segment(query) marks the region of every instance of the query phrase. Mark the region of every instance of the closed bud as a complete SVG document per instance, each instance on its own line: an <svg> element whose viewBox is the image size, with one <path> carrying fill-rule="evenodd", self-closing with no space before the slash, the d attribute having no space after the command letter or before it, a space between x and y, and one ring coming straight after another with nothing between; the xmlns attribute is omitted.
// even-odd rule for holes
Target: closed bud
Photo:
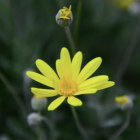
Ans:
<svg viewBox="0 0 140 140"><path fill-rule="evenodd" d="M1 135L0 138L0 140L10 140L8 136L6 135Z"/></svg>
<svg viewBox="0 0 140 140"><path fill-rule="evenodd" d="M130 5L128 9L131 14L136 15L140 13L140 4L137 2L135 2L131 5Z"/></svg>
<svg viewBox="0 0 140 140"><path fill-rule="evenodd" d="M70 8L64 7L61 9L60 9L56 15L56 20L57 24L63 27L67 27L68 26L72 23L73 19L73 15L71 9L71 5L68 7Z"/></svg>
<svg viewBox="0 0 140 140"><path fill-rule="evenodd" d="M42 116L40 114L36 113L32 113L28 115L27 120L28 124L31 126L35 126L40 124L42 120Z"/></svg>
<svg viewBox="0 0 140 140"><path fill-rule="evenodd" d="M47 104L47 99L46 98L42 98L34 96L33 96L31 100L31 104L32 108L33 109L37 111L40 111L46 108Z"/></svg>

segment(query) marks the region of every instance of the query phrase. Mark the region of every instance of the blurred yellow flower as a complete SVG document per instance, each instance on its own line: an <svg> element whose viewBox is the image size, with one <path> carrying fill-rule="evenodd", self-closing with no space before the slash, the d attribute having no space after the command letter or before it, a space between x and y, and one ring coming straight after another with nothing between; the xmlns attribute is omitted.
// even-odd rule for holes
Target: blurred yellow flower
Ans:
<svg viewBox="0 0 140 140"><path fill-rule="evenodd" d="M120 105L121 106L122 106L127 103L129 102L129 98L126 96L119 96L115 97L115 99L116 103Z"/></svg>
<svg viewBox="0 0 140 140"><path fill-rule="evenodd" d="M100 90L113 86L115 84L113 81L109 81L109 79L107 75L102 75L89 78L98 68L103 60L99 57L98 57L92 60L81 70L82 58L82 54L80 51L75 54L72 60L71 60L69 52L66 48L62 48L61 51L60 55L60 59L56 60L56 67L57 75L55 72L48 64L43 61L39 59L36 60L36 65L39 70L42 74L39 74L35 72L29 71L25 73L32 79L40 83L49 87L51 87L51 89L46 89L31 87L31 91L34 95L42 97L51 97L56 96L60 96L56 99L49 105L48 110L53 110L57 108L67 97L67 101L70 105L75 106L80 106L82 105L82 101L74 96L80 95L83 94L93 94Z"/></svg>
<svg viewBox="0 0 140 140"><path fill-rule="evenodd" d="M119 8L124 9L128 8L135 0L114 0L114 4Z"/></svg>

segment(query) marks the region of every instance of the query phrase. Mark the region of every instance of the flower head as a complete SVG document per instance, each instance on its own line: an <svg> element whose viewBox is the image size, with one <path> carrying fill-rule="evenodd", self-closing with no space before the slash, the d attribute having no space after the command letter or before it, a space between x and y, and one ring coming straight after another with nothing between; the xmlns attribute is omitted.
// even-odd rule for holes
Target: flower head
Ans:
<svg viewBox="0 0 140 140"><path fill-rule="evenodd" d="M48 110L53 110L57 108L66 98L68 103L73 106L81 106L83 102L79 99L75 97L75 96L83 94L93 94L100 90L113 86L115 83L111 81L109 81L109 79L107 75L103 75L92 77L91 76L98 68L103 60L99 57L98 57L92 60L81 70L82 58L82 54L80 51L75 54L72 60L71 60L69 52L66 48L62 48L60 55L60 59L56 60L56 67L57 75L56 73L48 64L43 61L39 59L36 60L36 65L39 70L42 74L39 74L35 72L29 71L28 70L26 74L32 79L51 88L52 89L46 89L31 87L31 91L34 95L42 97L47 97L60 96L56 99L49 105Z"/></svg>
<svg viewBox="0 0 140 140"><path fill-rule="evenodd" d="M47 104L47 98L44 98L40 97L42 98L35 96L33 96L31 100L31 105L32 109L39 111L44 110L42 109L46 108Z"/></svg>
<svg viewBox="0 0 140 140"><path fill-rule="evenodd" d="M134 15L136 15L140 13L140 4L137 2L133 2L133 4L131 4L128 8L129 12Z"/></svg>
<svg viewBox="0 0 140 140"><path fill-rule="evenodd" d="M56 16L56 22L61 26L69 26L71 23L73 19L73 17L71 9L71 5L68 7L70 8L64 7L58 11L57 15Z"/></svg>
<svg viewBox="0 0 140 140"><path fill-rule="evenodd" d="M132 4L134 4L132 3L136 0L114 0L114 4L119 8L122 9L126 9L127 8Z"/></svg>
<svg viewBox="0 0 140 140"><path fill-rule="evenodd" d="M116 99L115 100L117 104L118 104L120 108L124 109L132 107L133 103L132 104L132 99L130 97L126 96L118 96L114 98Z"/></svg>
<svg viewBox="0 0 140 140"><path fill-rule="evenodd" d="M34 126L40 124L42 120L43 120L41 115L37 113L32 113L27 116L27 121L30 126Z"/></svg>

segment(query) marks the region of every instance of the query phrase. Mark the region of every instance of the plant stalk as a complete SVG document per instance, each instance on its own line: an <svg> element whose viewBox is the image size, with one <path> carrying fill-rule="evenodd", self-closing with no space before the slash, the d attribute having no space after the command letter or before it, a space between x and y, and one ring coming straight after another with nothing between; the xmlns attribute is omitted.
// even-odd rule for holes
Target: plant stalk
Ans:
<svg viewBox="0 0 140 140"><path fill-rule="evenodd" d="M65 28L66 35L70 45L72 54L74 55L76 51L76 49L74 41L72 37L71 31L70 31L69 27L65 27L64 30Z"/></svg>
<svg viewBox="0 0 140 140"><path fill-rule="evenodd" d="M74 107L71 106L70 105L71 109L73 116L74 119L77 127L80 133L84 140L89 140L89 139L85 131L81 125L79 120L78 116Z"/></svg>
<svg viewBox="0 0 140 140"><path fill-rule="evenodd" d="M131 109L129 109L131 108L127 109L126 115L126 119L123 125L114 133L110 139L111 140L115 140L115 138L117 138L119 136L125 131L129 124L131 116Z"/></svg>

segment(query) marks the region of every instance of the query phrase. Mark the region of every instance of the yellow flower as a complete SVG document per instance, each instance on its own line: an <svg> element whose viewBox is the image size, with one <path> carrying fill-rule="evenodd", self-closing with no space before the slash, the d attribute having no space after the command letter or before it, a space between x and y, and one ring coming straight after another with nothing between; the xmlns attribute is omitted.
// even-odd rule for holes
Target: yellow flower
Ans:
<svg viewBox="0 0 140 140"><path fill-rule="evenodd" d="M122 106L127 103L129 102L129 101L128 97L124 96L119 96L115 97L115 99L116 103Z"/></svg>
<svg viewBox="0 0 140 140"><path fill-rule="evenodd" d="M116 98L115 96L115 101L121 109L125 109L133 107L133 105L132 98L128 96L117 96Z"/></svg>
<svg viewBox="0 0 140 140"><path fill-rule="evenodd" d="M73 18L72 11L71 10L71 6L70 4L69 8L65 7L62 8L64 9L60 9L56 15L56 20L57 24L63 27L69 26L72 22Z"/></svg>
<svg viewBox="0 0 140 140"><path fill-rule="evenodd" d="M128 8L135 0L114 0L114 4L119 8L124 9Z"/></svg>
<svg viewBox="0 0 140 140"><path fill-rule="evenodd" d="M58 19L63 19L68 20L66 19L71 19L72 11L71 10L71 6L70 4L69 8L65 7L62 8L64 9L61 9L58 11L59 15Z"/></svg>
<svg viewBox="0 0 140 140"><path fill-rule="evenodd" d="M79 99L75 97L75 96L83 94L93 94L100 90L113 86L115 83L109 80L108 76L106 75L97 76L90 78L93 73L97 70L103 60L99 57L98 57L92 60L81 70L82 58L82 54L80 51L75 54L72 60L71 60L69 52L66 48L62 48L60 55L60 59L56 60L56 67L57 75L55 72L48 64L43 61L39 59L36 60L36 65L39 70L42 74L39 74L35 72L29 71L25 73L32 79L40 83L49 87L51 87L49 89L45 89L32 87L31 91L34 95L42 97L47 97L60 96L56 99L49 105L48 110L53 110L57 108L66 98L68 103L73 106L81 106L83 102Z"/></svg>

